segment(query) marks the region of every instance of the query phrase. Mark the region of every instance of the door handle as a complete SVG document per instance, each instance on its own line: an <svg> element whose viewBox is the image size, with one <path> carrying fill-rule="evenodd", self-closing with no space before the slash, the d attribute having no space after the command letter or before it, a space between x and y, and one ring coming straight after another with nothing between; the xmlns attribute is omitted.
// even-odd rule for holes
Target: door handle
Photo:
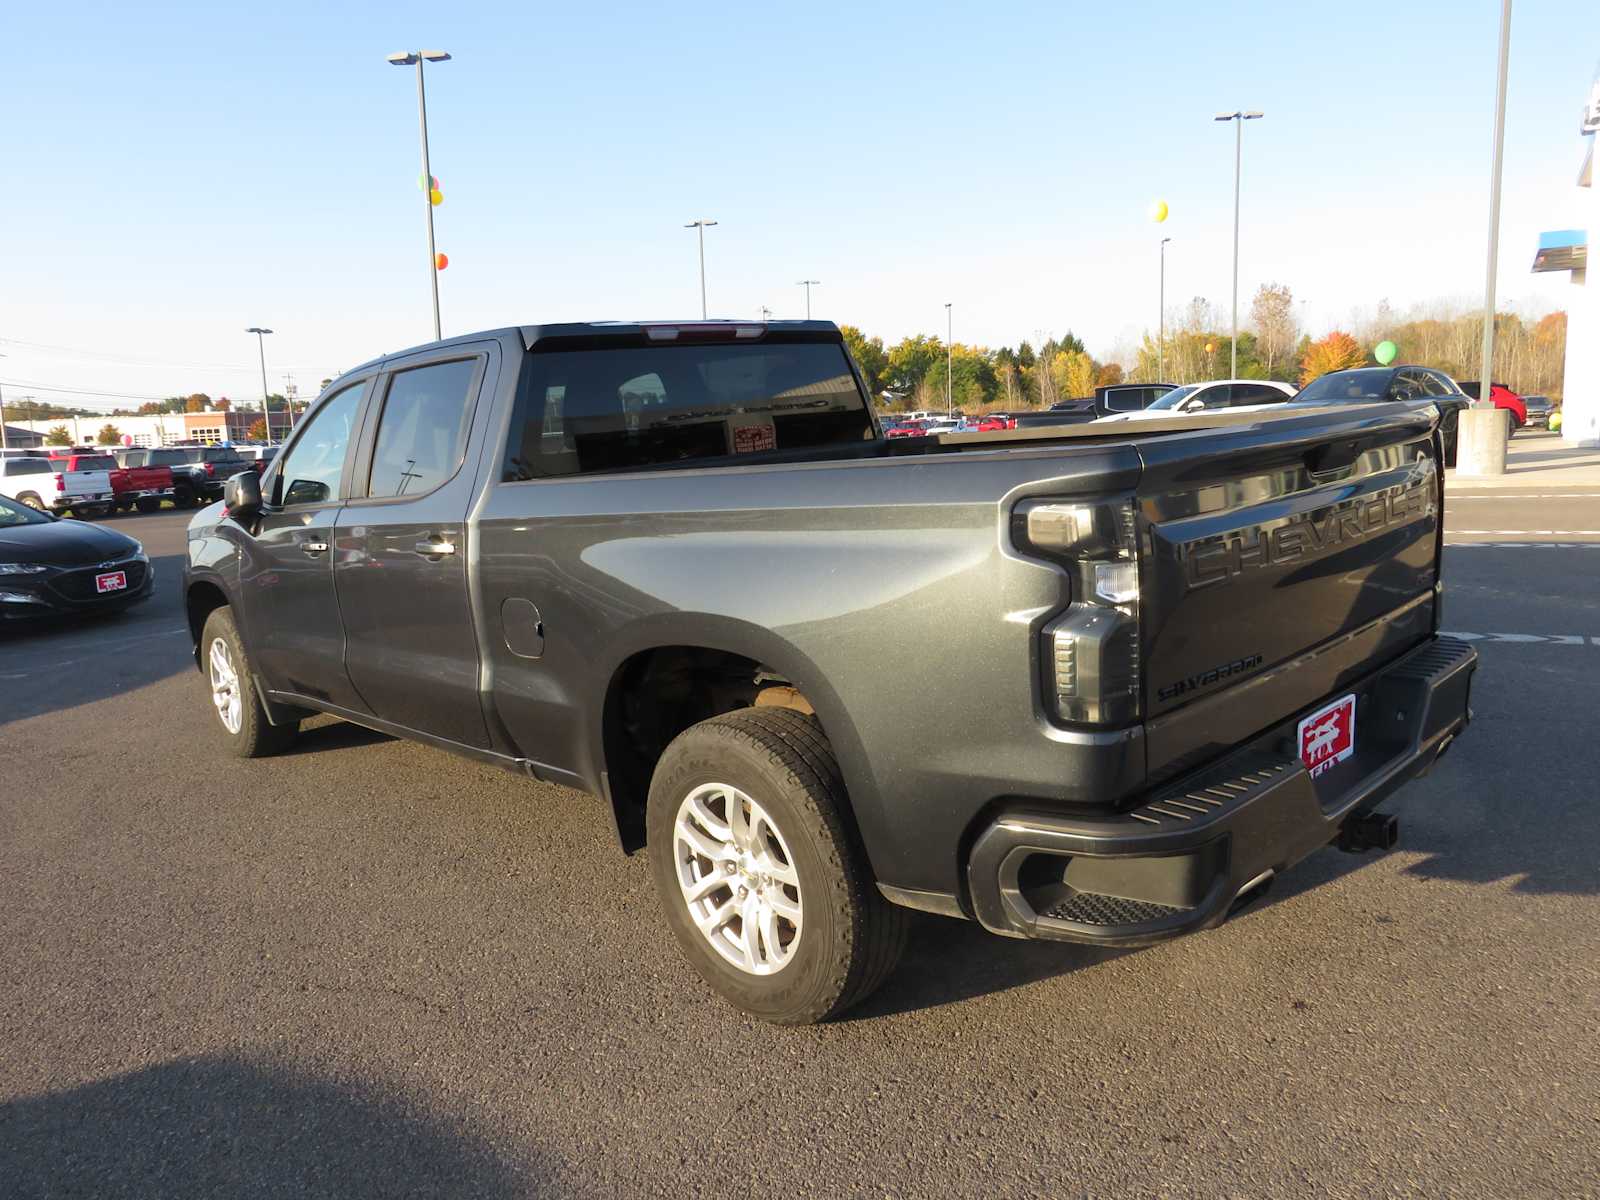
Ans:
<svg viewBox="0 0 1600 1200"><path fill-rule="evenodd" d="M321 541L305 541L300 544L302 551L308 555L313 555L325 552L329 549L328 543Z"/></svg>
<svg viewBox="0 0 1600 1200"><path fill-rule="evenodd" d="M441 541L423 541L415 543L414 552L425 557L435 557L455 554L456 546L452 543L440 540Z"/></svg>

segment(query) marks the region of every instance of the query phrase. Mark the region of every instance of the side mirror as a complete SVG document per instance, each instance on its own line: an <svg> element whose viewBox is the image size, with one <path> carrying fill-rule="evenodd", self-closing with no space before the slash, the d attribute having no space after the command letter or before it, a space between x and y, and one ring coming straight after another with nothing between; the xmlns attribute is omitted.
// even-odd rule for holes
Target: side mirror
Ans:
<svg viewBox="0 0 1600 1200"><path fill-rule="evenodd" d="M1196 397L1185 402L1182 406L1183 412L1192 412L1203 411L1206 407L1206 402L1201 398Z"/></svg>
<svg viewBox="0 0 1600 1200"><path fill-rule="evenodd" d="M260 512L262 505L259 473L251 469L233 476L225 480L223 498L230 516L240 519L250 519Z"/></svg>

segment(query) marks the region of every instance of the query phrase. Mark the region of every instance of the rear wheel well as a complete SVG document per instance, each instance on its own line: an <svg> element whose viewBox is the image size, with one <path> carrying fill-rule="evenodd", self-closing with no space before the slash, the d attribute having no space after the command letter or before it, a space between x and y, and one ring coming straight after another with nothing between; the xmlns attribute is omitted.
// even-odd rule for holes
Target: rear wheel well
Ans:
<svg viewBox="0 0 1600 1200"><path fill-rule="evenodd" d="M814 709L805 696L779 673L746 656L704 647L670 646L639 652L623 663L610 682L603 709L603 749L609 793L623 847L630 854L646 844L645 813L651 779L657 763L669 743L685 729L711 717L754 706L792 708L814 718Z"/></svg>
<svg viewBox="0 0 1600 1200"><path fill-rule="evenodd" d="M212 612L228 605L227 595L217 585L201 581L191 585L185 597L187 619L192 641L198 646L206 621Z"/></svg>

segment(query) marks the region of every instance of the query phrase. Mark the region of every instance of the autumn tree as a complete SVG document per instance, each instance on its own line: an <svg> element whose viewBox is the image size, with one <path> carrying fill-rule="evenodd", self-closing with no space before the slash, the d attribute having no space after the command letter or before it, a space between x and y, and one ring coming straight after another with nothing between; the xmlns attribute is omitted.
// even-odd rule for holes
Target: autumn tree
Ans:
<svg viewBox="0 0 1600 1200"><path fill-rule="evenodd" d="M72 442L71 434L65 425L59 425L51 428L44 439L45 444L52 446L70 446Z"/></svg>
<svg viewBox="0 0 1600 1200"><path fill-rule="evenodd" d="M212 405L212 410L219 412L229 412L232 406L230 400L225 396L217 399Z"/></svg>
<svg viewBox="0 0 1600 1200"><path fill-rule="evenodd" d="M1120 385L1124 382L1125 374L1123 366L1119 363L1113 362L1100 365L1095 380L1095 387Z"/></svg>
<svg viewBox="0 0 1600 1200"><path fill-rule="evenodd" d="M120 429L115 424L107 423L98 431L97 442L101 445L115 445L120 443L122 436Z"/></svg>
<svg viewBox="0 0 1600 1200"><path fill-rule="evenodd" d="M204 393L194 393L185 399L182 411L189 413L198 413L207 411L210 403L210 398Z"/></svg>
<svg viewBox="0 0 1600 1200"><path fill-rule="evenodd" d="M1298 332L1292 293L1287 285L1270 283L1260 285L1252 303L1249 317L1256 333L1259 358L1268 378L1277 378L1279 371L1289 368L1289 360Z"/></svg>
<svg viewBox="0 0 1600 1200"><path fill-rule="evenodd" d="M1356 339L1346 332L1336 330L1309 345L1301 362L1300 386L1304 387L1313 380L1327 373L1366 365L1366 353Z"/></svg>
<svg viewBox="0 0 1600 1200"><path fill-rule="evenodd" d="M859 328L849 325L840 326L840 331L848 351L863 375L870 395L875 398L879 396L885 385L884 377L888 367L888 357L881 339L877 337L867 338Z"/></svg>
<svg viewBox="0 0 1600 1200"><path fill-rule="evenodd" d="M258 418L248 427L246 436L249 440L256 441L261 441L266 439L267 432L264 418Z"/></svg>
<svg viewBox="0 0 1600 1200"><path fill-rule="evenodd" d="M137 410L137 415L155 415L160 414L163 410L161 404L157 402L147 402L139 406Z"/></svg>
<svg viewBox="0 0 1600 1200"><path fill-rule="evenodd" d="M935 362L942 362L945 356L944 344L938 338L925 335L918 335L904 339L888 351L886 382L897 391L916 392Z"/></svg>

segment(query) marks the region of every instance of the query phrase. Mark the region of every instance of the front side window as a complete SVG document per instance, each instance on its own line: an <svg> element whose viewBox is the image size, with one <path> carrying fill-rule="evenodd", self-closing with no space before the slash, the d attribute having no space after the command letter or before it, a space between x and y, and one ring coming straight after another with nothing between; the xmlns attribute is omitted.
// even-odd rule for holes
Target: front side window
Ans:
<svg viewBox="0 0 1600 1200"><path fill-rule="evenodd" d="M1167 392L1148 406L1152 410L1168 411L1178 409L1182 402L1194 394L1197 389L1197 385L1183 385Z"/></svg>
<svg viewBox="0 0 1600 1200"><path fill-rule="evenodd" d="M697 343L533 352L528 356L518 418L513 425L503 479L514 480L579 473L641 469L863 442L873 437L870 415L841 345L836 342L766 341L757 344Z"/></svg>
<svg viewBox="0 0 1600 1200"><path fill-rule="evenodd" d="M468 402L478 359L466 359L413 368L392 375L379 424L367 492L372 498L422 494L432 491L457 471L464 451Z"/></svg>
<svg viewBox="0 0 1600 1200"><path fill-rule="evenodd" d="M330 502L342 498L340 483L345 458L352 434L352 426L365 385L364 381L352 385L331 396L307 419L293 445L283 457L273 490L276 504L287 505Z"/></svg>

